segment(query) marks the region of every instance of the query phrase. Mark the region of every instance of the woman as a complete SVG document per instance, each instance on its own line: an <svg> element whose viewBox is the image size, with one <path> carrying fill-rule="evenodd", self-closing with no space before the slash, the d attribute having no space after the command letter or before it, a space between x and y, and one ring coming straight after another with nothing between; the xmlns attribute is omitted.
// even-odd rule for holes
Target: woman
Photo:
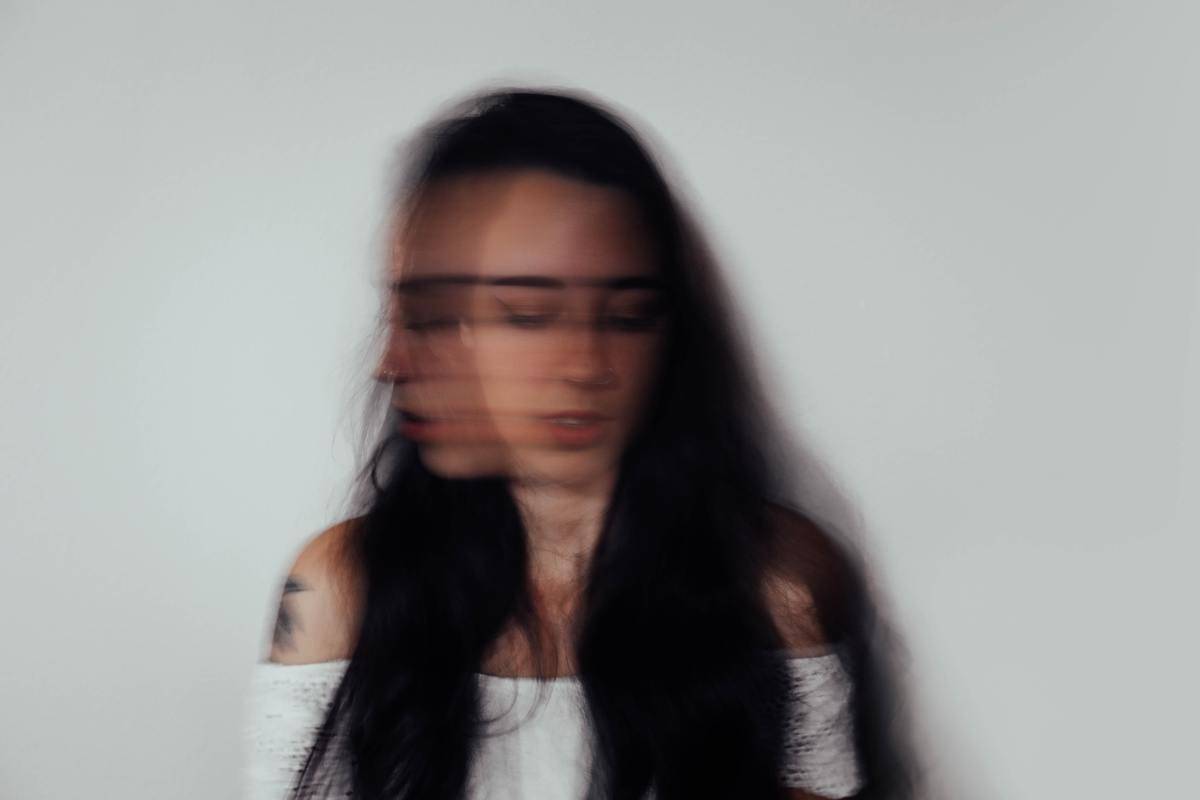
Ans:
<svg viewBox="0 0 1200 800"><path fill-rule="evenodd" d="M791 798L911 796L910 762L894 714L889 665L878 650L877 621L853 554L802 512L788 505L787 461L775 456L778 441L700 237L639 140L614 114L575 94L502 90L471 98L419 133L396 204L394 245L388 269L387 343L376 377L391 403L364 473L358 514L309 541L288 573L269 659L256 674L255 789L274 797L294 778L293 797L424 798Z"/></svg>

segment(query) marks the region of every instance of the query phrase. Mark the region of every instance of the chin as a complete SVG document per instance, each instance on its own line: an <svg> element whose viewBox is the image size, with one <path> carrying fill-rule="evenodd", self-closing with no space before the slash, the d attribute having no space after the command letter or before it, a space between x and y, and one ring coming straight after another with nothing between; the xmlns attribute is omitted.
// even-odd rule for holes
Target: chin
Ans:
<svg viewBox="0 0 1200 800"><path fill-rule="evenodd" d="M443 478L452 479L462 479L500 476L506 473L505 460L499 451L468 445L459 446L451 445L424 445L418 448L419 459L429 471Z"/></svg>
<svg viewBox="0 0 1200 800"><path fill-rule="evenodd" d="M574 485L587 486L609 478L618 465L618 455L603 449L551 451L541 450L530 453L521 453L516 455L512 478L530 484Z"/></svg>

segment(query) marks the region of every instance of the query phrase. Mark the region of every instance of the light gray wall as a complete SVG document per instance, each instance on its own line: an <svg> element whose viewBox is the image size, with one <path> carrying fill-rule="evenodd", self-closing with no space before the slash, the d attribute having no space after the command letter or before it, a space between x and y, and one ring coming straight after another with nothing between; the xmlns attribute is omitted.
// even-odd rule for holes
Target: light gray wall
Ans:
<svg viewBox="0 0 1200 800"><path fill-rule="evenodd" d="M854 506L907 635L942 779L962 798L1128 798L1193 787L1195 634L1189 629L1200 479L1197 193L1200 134L1193 3L919 0L915 2L599 3L5 2L0 6L0 507L4 514L0 585L0 797L232 798L240 789L242 696L265 635L277 581L296 547L336 516L351 463L352 393L367 372L358 350L374 312L372 286L386 168L395 143L443 102L487 81L546 81L592 90L628 111L667 155L711 230L774 371L781 404Z"/></svg>

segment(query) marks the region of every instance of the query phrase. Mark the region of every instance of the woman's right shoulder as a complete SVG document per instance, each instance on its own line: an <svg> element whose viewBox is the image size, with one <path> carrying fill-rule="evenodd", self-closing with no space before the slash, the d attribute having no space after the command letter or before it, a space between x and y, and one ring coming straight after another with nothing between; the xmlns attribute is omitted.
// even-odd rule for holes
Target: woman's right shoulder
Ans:
<svg viewBox="0 0 1200 800"><path fill-rule="evenodd" d="M342 521L313 536L302 545L292 562L277 596L278 602L268 661L281 664L308 664L349 658L357 639L363 605L364 594L358 557L357 536L362 517Z"/></svg>

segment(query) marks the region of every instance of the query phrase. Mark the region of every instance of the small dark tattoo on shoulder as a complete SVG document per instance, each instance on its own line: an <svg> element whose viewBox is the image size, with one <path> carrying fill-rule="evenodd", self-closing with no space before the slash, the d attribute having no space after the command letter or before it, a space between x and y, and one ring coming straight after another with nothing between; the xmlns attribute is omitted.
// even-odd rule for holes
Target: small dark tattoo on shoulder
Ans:
<svg viewBox="0 0 1200 800"><path fill-rule="evenodd" d="M280 649L290 649L294 647L294 631L301 629L298 616L290 601L290 595L310 589L307 585L293 576L289 576L286 580L282 590L279 606L275 622L273 637L273 647Z"/></svg>

